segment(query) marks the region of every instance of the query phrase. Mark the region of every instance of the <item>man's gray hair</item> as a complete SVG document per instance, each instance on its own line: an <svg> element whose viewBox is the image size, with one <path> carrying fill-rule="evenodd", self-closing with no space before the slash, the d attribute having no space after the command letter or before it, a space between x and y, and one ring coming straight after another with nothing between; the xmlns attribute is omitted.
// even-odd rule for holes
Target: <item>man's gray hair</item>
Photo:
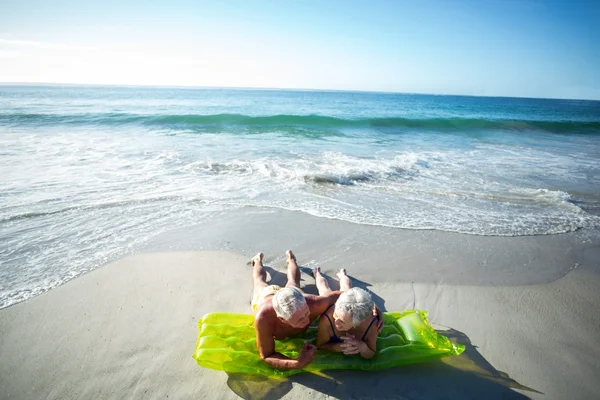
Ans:
<svg viewBox="0 0 600 400"><path fill-rule="evenodd" d="M352 318L353 324L355 327L371 316L373 316L374 303L370 294L366 290L356 287L354 287L342 293L339 297L335 305L335 310L336 314L347 314Z"/></svg>
<svg viewBox="0 0 600 400"><path fill-rule="evenodd" d="M293 314L307 304L304 296L302 292L296 288L290 287L286 287L277 291L273 297L272 302L273 307L277 315L285 320L290 320Z"/></svg>

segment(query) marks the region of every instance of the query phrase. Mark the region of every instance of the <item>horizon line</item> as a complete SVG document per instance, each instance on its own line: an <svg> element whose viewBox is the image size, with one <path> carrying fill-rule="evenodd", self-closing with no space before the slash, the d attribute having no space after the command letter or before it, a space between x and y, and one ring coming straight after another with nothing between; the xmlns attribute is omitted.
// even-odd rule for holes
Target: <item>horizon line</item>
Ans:
<svg viewBox="0 0 600 400"><path fill-rule="evenodd" d="M393 94L412 95L435 96L460 97L504 98L513 99L557 100L574 101L587 101L598 102L600 99L555 97L506 96L492 95L479 95L461 94L439 93L413 92L387 91L366 90L344 89L325 89L303 88L252 87L222 86L180 85L162 85L140 84L115 84L93 83L76 83L54 82L0 82L0 86L60 86L87 87L91 86L98 87L144 88L167 89L218 89L241 90L285 91L327 92L363 93L380 94Z"/></svg>

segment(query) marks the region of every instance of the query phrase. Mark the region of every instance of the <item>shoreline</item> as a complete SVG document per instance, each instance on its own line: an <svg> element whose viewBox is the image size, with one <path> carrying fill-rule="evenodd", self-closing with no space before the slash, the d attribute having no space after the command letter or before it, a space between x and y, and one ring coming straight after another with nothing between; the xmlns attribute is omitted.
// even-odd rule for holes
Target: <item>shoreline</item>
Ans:
<svg viewBox="0 0 600 400"><path fill-rule="evenodd" d="M357 224L345 221L319 218L301 212L244 207L203 218L194 225L172 228L150 236L141 243L129 249L116 259L112 257L103 265L92 268L92 272L124 257L150 252L193 251L227 251L251 257L259 249L265 253L268 262L278 262L284 259L284 251L290 247L301 253L308 266L320 265L327 271L343 266L372 282L404 282L484 286L519 286L552 282L577 269L582 269L600 274L600 229L588 229L553 235L507 237L503 236L482 236L432 230L414 230ZM73 278L57 275L55 280L67 282L48 288L45 282L36 287L25 287L16 292L6 291L15 299L35 293L30 299L57 288L73 279L78 279L88 274L89 269ZM20 300L0 309L8 308L25 300Z"/></svg>
<svg viewBox="0 0 600 400"><path fill-rule="evenodd" d="M215 311L250 313L251 281L247 256L221 251L189 252L141 253L109 264L46 293L0 311L0 397L23 398L156 397L285 398L363 397L394 398L479 397L506 398L544 397L549 398L587 398L595 395L594 377L600 372L597 362L600 352L594 345L600 323L596 310L600 300L600 275L584 269L575 269L554 282L527 286L475 286L438 283L402 282L398 272L380 271L377 282L348 267L355 286L368 287L383 310L418 308L428 311L433 325L452 339L467 345L464 355L429 363L390 369L377 374L352 371L326 372L322 375L304 374L282 382L245 376L233 376L199 367L191 357L197 337L197 321L204 313ZM274 283L283 279L284 261L271 260L266 263ZM315 292L313 281L303 270L302 283L308 292ZM298 251L300 266L305 264L302 252Z"/></svg>
<svg viewBox="0 0 600 400"><path fill-rule="evenodd" d="M404 282L488 286L500 285L517 286L552 282L575 269L583 269L600 273L600 230L590 229L552 235L524 236L483 236L433 230L413 230L351 223L346 221L320 218L296 211L253 209L242 208L192 226L170 230L151 239L139 249L143 252L216 250L245 254L251 257L259 249L264 252L267 262L278 262L284 259L284 251L291 246L311 265L320 265L326 270L343 266L373 282Z"/></svg>

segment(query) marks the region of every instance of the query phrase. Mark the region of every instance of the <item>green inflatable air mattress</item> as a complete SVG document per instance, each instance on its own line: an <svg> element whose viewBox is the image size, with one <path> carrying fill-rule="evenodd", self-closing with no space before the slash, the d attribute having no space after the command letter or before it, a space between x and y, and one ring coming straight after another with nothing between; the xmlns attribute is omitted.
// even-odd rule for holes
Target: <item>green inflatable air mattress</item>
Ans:
<svg viewBox="0 0 600 400"><path fill-rule="evenodd" d="M199 320L199 336L193 357L202 367L234 373L242 373L278 377L290 376L301 372L340 369L365 370L376 370L441 358L447 356L461 354L464 350L464 346L452 343L447 337L438 334L427 321L427 312L416 310L408 310L400 312L389 312L383 313L385 325L377 340L377 351L375 356L369 360L357 355L346 355L325 350L318 350L312 363L300 370L278 370L271 367L260 358L257 349L252 314L209 313ZM302 336L283 340L276 340L276 351L295 359L305 340L315 345L318 328L312 324Z"/></svg>

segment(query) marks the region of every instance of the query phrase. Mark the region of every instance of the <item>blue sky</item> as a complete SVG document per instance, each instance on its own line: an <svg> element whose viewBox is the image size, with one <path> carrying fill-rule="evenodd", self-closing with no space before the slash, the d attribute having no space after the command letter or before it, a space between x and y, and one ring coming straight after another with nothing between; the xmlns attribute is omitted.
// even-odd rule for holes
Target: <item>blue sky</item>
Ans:
<svg viewBox="0 0 600 400"><path fill-rule="evenodd" d="M0 82L42 82L145 85L254 87L386 91L422 93L600 99L600 1L589 0L559 1L495 0L475 1L231 1L107 1L103 2L0 0Z"/></svg>

